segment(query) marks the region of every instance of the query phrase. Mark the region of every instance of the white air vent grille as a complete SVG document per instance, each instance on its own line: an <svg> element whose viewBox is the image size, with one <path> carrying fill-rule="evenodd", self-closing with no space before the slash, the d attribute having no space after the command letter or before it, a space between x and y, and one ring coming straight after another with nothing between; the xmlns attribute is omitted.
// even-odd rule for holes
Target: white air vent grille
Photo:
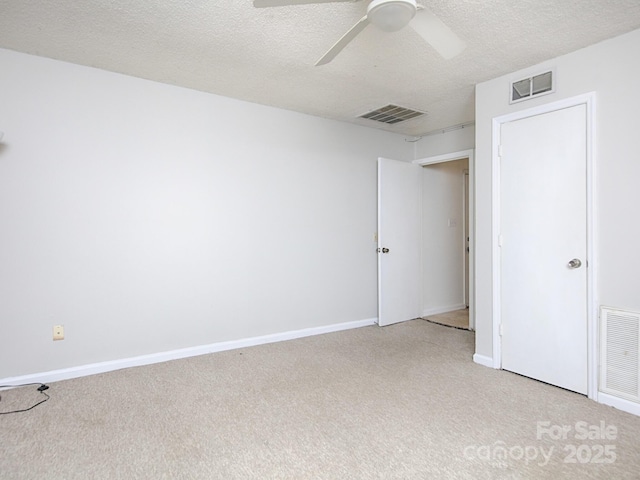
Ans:
<svg viewBox="0 0 640 480"><path fill-rule="evenodd" d="M601 312L600 391L636 402L640 403L640 313L629 312L607 308L602 308Z"/></svg>
<svg viewBox="0 0 640 480"><path fill-rule="evenodd" d="M511 90L510 103L513 103L521 101L544 94L553 93L554 89L554 80L552 70L538 75L515 81L511 83Z"/></svg>
<svg viewBox="0 0 640 480"><path fill-rule="evenodd" d="M395 124L421 116L426 113L390 104L384 107L379 108L373 111L364 114L358 117L388 124Z"/></svg>

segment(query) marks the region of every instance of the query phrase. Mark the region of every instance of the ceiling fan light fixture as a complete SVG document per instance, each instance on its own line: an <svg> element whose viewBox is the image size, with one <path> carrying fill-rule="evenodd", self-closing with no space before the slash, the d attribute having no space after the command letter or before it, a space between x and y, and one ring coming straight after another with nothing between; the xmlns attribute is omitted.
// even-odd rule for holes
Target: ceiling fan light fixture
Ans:
<svg viewBox="0 0 640 480"><path fill-rule="evenodd" d="M367 11L368 21L384 31L392 32L397 31L407 26L416 13L417 9L417 5L415 0L373 0L369 5Z"/></svg>

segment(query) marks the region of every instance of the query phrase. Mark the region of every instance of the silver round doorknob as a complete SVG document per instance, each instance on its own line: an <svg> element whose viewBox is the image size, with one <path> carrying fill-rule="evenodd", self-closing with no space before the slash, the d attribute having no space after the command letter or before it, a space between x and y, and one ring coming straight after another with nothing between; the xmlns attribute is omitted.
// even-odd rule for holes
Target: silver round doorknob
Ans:
<svg viewBox="0 0 640 480"><path fill-rule="evenodd" d="M575 269L579 268L582 264L582 263L579 259L575 258L571 260L570 260L568 264L569 268Z"/></svg>

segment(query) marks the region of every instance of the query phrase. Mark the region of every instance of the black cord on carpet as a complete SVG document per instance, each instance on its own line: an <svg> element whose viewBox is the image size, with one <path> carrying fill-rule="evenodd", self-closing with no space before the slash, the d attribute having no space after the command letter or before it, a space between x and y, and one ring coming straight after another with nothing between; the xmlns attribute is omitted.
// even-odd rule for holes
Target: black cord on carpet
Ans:
<svg viewBox="0 0 640 480"><path fill-rule="evenodd" d="M28 411L45 402L49 400L50 396L44 391L50 387L42 383L26 383L28 384L14 385L0 385L0 388L14 388L27 386L34 385L39 385L38 389L37 389L40 393L46 397L42 400L27 408L5 412L0 412L0 415L18 413L24 412Z"/></svg>
<svg viewBox="0 0 640 480"><path fill-rule="evenodd" d="M426 318L422 318L422 320L424 320L430 323L434 324L451 328L453 328L465 331L470 331L470 329L468 328L460 327L453 325L446 324L434 321L430 319Z"/></svg>

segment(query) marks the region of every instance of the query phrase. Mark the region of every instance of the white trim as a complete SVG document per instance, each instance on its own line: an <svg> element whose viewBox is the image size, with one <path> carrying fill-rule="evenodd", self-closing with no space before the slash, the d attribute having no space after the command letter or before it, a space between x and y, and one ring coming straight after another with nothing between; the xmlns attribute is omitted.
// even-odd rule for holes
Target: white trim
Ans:
<svg viewBox="0 0 640 480"><path fill-rule="evenodd" d="M596 233L597 217L595 161L596 143L596 93L591 91L586 102L587 140L586 152L587 170L586 174L587 186L587 291L587 335L588 347L587 351L588 361L588 398L596 400L598 395L599 359L599 330L598 326L599 314L597 291L597 260L596 253L597 237Z"/></svg>
<svg viewBox="0 0 640 480"><path fill-rule="evenodd" d="M470 164L474 154L474 149L465 150L449 153L443 154L435 156L426 157L412 161L413 164L424 166L425 165L435 164L440 163L468 158L470 159Z"/></svg>
<svg viewBox="0 0 640 480"><path fill-rule="evenodd" d="M464 169L462 176L462 204L463 208L462 217L462 226L461 230L462 234L463 260L462 265L462 269L463 287L462 285L463 296L462 301L467 309L469 305L471 279L469 275L471 267L471 249L468 248L467 239L471 237L470 232L470 212L469 208L470 198L470 179L469 169Z"/></svg>
<svg viewBox="0 0 640 480"><path fill-rule="evenodd" d="M586 136L587 140L586 151L587 175L587 258L589 268L587 270L587 310L588 346L587 350L588 374L588 397L594 400L598 398L597 388L598 382L598 344L596 282L597 274L597 260L595 254L595 228L596 220L595 197L595 126L596 96L595 91L585 94L511 113L492 119L492 245L493 329L493 368L501 368L501 346L500 325L501 321L500 300L501 281L500 276L500 252L498 242L500 231L500 170L499 153L501 124L580 105L586 105Z"/></svg>
<svg viewBox="0 0 640 480"><path fill-rule="evenodd" d="M597 401L602 404L604 404L635 415L640 416L640 404L608 394L599 392L597 394Z"/></svg>
<svg viewBox="0 0 640 480"><path fill-rule="evenodd" d="M295 339L375 325L378 318L367 319L285 332L236 340L215 343L211 344L121 359L38 373L0 379L0 385L16 385L33 382L48 383L75 378L127 368L158 363L201 355Z"/></svg>
<svg viewBox="0 0 640 480"><path fill-rule="evenodd" d="M466 304L464 303L456 305L439 307L431 308L423 310L422 316L425 317L430 315L434 315L451 312L459 310L466 309Z"/></svg>
<svg viewBox="0 0 640 480"><path fill-rule="evenodd" d="M491 368L495 368L494 365L493 359L489 357L475 353L473 356L473 362L480 365Z"/></svg>
<svg viewBox="0 0 640 480"><path fill-rule="evenodd" d="M469 182L469 238L470 236L469 246L470 250L469 255L469 330L475 330L475 286L476 282L475 271L475 205L475 149L468 149L466 150L458 151L414 160L412 163L418 165L423 166L468 158ZM462 308L467 308L465 304ZM428 314L434 314L433 312Z"/></svg>
<svg viewBox="0 0 640 480"><path fill-rule="evenodd" d="M500 140L501 123L498 119L494 118L492 122L492 184L491 188L492 194L492 288L493 295L492 302L492 309L493 313L492 324L493 340L492 345L493 367L497 369L501 369L501 340L500 333L501 311L500 304L501 274L501 258L498 239L500 232L500 207L501 202L500 189L500 154L499 150Z"/></svg>
<svg viewBox="0 0 640 480"><path fill-rule="evenodd" d="M378 319L376 323L379 325L379 320L381 315L382 309L382 268L380 254L382 248L381 233L381 216L380 214L382 205L381 204L381 160L385 157L379 157L376 166L377 177L376 188L376 197L377 201L376 206L376 214L377 246L376 261L377 281L376 285L377 299L377 305Z"/></svg>

